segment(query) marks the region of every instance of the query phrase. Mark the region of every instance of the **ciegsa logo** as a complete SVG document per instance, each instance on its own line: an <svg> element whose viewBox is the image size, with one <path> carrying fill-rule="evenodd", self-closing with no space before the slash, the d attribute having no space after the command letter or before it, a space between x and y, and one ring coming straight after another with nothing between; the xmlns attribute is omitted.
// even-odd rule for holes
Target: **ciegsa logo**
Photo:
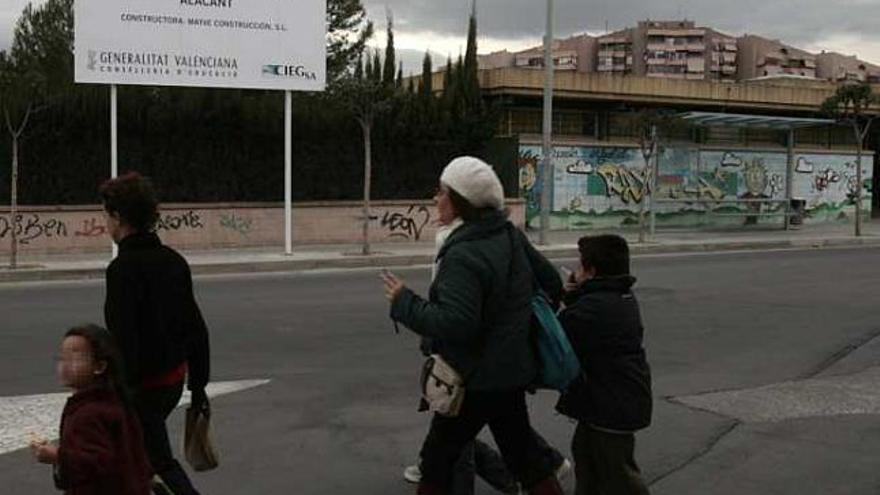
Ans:
<svg viewBox="0 0 880 495"><path fill-rule="evenodd" d="M264 75L279 77L286 77L310 80L317 80L317 75L312 71L307 70L303 65L292 65L270 64L268 65L264 65L262 71Z"/></svg>

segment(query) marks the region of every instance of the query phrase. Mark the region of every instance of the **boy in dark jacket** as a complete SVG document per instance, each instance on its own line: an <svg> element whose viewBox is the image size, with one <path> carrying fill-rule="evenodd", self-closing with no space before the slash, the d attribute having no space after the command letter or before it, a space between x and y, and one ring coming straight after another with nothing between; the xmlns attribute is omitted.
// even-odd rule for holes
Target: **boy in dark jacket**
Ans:
<svg viewBox="0 0 880 495"><path fill-rule="evenodd" d="M583 372L562 395L557 406L558 411L578 421L572 444L572 451L575 462L576 495L607 494L624 495L649 493L634 459L635 432L650 425L652 406L650 370L642 343L643 329L638 303L631 289L636 279L630 275L629 249L625 240L617 235L585 236L578 241L581 265L569 281L564 299L565 308L560 314L560 320L580 361Z"/></svg>

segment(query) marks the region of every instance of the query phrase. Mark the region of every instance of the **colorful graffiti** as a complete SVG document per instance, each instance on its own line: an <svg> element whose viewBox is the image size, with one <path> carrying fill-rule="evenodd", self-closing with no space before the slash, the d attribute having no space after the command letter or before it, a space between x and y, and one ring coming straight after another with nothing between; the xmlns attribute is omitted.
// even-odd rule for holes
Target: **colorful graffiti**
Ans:
<svg viewBox="0 0 880 495"><path fill-rule="evenodd" d="M687 148L665 148L658 157L656 191L648 191L653 182L639 149L632 147L559 146L554 149L551 205L551 219L553 228L575 228L586 227L609 228L633 223L646 193L661 200L652 206L660 223L687 226L706 221L706 212L731 214L716 216L715 222L743 222L744 218L760 213L768 214L761 221L780 222L786 201L786 176L788 161L786 153L743 150L702 150ZM795 157L791 197L806 200L807 220L817 221L836 220L852 210L856 187L854 156L839 154L800 154ZM527 223L536 226L543 180L540 166L541 150L540 146L524 145L520 147L520 185L527 202ZM866 202L870 202L870 187L873 158L863 157L863 178ZM765 200L758 203L741 200Z"/></svg>
<svg viewBox="0 0 880 495"><path fill-rule="evenodd" d="M793 197L806 201L808 215L815 221L833 221L846 217L852 211L858 187L856 158L852 155L809 154L799 156L793 180ZM870 203L873 163L873 156L863 156L862 160L863 204L865 208Z"/></svg>

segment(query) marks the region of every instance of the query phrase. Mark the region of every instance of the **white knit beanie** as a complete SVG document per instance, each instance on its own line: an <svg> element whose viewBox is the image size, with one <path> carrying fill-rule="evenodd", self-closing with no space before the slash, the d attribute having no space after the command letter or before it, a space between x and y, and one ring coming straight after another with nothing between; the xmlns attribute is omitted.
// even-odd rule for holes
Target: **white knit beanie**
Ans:
<svg viewBox="0 0 880 495"><path fill-rule="evenodd" d="M492 168L480 159L468 156L454 158L444 169L439 181L466 199L474 208L492 208L500 210L504 208L504 193L502 185L498 177Z"/></svg>

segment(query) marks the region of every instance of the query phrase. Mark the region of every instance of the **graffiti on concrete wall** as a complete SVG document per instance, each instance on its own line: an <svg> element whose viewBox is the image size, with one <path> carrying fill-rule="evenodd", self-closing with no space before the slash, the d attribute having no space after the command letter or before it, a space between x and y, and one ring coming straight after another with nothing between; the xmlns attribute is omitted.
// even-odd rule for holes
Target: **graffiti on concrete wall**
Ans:
<svg viewBox="0 0 880 495"><path fill-rule="evenodd" d="M187 229L198 230L204 228L199 214L192 210L181 213L166 214L160 215L156 225L156 231L161 231L165 230L170 231L186 230Z"/></svg>
<svg viewBox="0 0 880 495"><path fill-rule="evenodd" d="M74 235L77 237L99 237L107 234L107 228L105 222L97 218L94 217L83 220L79 228L75 231Z"/></svg>
<svg viewBox="0 0 880 495"><path fill-rule="evenodd" d="M253 219L241 217L234 212L224 213L220 215L219 223L220 227L241 235L243 237L247 238L253 229Z"/></svg>
<svg viewBox="0 0 880 495"><path fill-rule="evenodd" d="M13 228L20 244L28 244L36 240L45 238L46 239L63 238L68 236L68 228L64 221L52 216L47 216L35 213L17 215L14 222L10 216L0 216L0 239L4 239L12 236Z"/></svg>
<svg viewBox="0 0 880 495"><path fill-rule="evenodd" d="M107 228L104 220L100 215L96 214L78 220L72 226L68 226L68 220L75 217L53 214L34 213L18 214L14 223L9 215L0 215L0 239L7 239L11 237L14 228L19 244L26 245L37 243L71 242L67 239L86 238L97 238L107 235ZM192 210L186 212L162 215L156 225L156 230L178 231L186 229L204 229L200 216Z"/></svg>
<svg viewBox="0 0 880 495"><path fill-rule="evenodd" d="M425 229L431 221L431 213L428 207L423 205L412 205L401 211L387 210L381 215L370 219L380 221L380 227L386 231L388 237L416 241L420 240Z"/></svg>
<svg viewBox="0 0 880 495"><path fill-rule="evenodd" d="M719 213L746 213L756 210L781 212L785 207L788 160L786 153L744 150L703 150L683 148L666 148L658 155L656 188L652 197L674 201L659 202L653 207L661 221L685 225L702 220L702 215L708 211ZM555 228L611 227L634 223L634 217L653 181L639 149L619 147L559 146L554 149L551 205L551 220ZM850 155L796 155L792 195L806 200L808 213L832 212L837 215L852 202L856 188L854 158ZM534 227L537 223L542 183L540 146L522 145L520 149L520 186L527 203L527 222ZM872 157L864 157L863 162L865 197L869 196ZM766 200L759 206L742 200Z"/></svg>

